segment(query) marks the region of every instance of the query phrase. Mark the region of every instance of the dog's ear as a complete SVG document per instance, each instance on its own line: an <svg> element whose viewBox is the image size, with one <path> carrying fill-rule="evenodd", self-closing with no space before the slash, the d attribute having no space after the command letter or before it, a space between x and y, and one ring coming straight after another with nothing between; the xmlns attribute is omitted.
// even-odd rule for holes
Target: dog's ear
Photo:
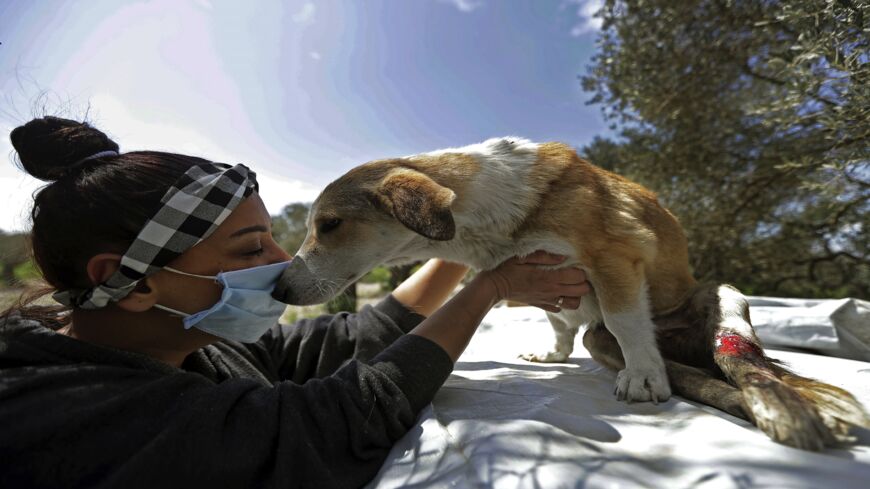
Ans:
<svg viewBox="0 0 870 489"><path fill-rule="evenodd" d="M391 171L374 191L375 202L408 228L423 236L433 240L445 241L453 238L455 234L455 223L450 208L456 194L450 189L440 185L423 173L411 169L404 168Z"/></svg>

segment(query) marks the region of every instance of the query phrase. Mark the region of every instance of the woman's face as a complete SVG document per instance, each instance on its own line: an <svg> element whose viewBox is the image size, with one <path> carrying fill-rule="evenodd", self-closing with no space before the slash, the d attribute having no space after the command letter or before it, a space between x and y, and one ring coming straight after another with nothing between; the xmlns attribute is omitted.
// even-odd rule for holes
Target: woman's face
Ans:
<svg viewBox="0 0 870 489"><path fill-rule="evenodd" d="M239 204L220 226L207 238L171 262L169 267L188 273L213 276L221 272L248 268L286 261L291 258L273 239L271 233L271 218L258 194L254 193ZM158 291L158 304L187 313L195 313L209 308L220 299L222 288L212 280L186 276L162 270L148 278Z"/></svg>

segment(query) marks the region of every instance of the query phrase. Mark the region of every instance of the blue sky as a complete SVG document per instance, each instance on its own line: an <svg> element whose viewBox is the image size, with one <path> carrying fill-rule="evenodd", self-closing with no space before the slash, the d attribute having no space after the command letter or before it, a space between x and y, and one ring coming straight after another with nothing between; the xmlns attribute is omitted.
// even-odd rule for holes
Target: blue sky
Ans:
<svg viewBox="0 0 870 489"><path fill-rule="evenodd" d="M13 167L8 132L34 116L34 106L45 102L48 112L77 119L84 115L121 145L121 150L153 149L192 154L218 161L247 163L259 174L264 201L272 214L290 202L311 201L322 187L352 167L369 160L474 143L493 136L514 135L542 141L557 140L578 146L608 132L597 107L584 104L590 96L582 91L578 80L593 53L597 24L591 15L599 1L406 0L245 2L229 1L55 1L3 0L0 7L0 151L7 161L0 165L0 230L26 230L31 193L41 184Z"/></svg>

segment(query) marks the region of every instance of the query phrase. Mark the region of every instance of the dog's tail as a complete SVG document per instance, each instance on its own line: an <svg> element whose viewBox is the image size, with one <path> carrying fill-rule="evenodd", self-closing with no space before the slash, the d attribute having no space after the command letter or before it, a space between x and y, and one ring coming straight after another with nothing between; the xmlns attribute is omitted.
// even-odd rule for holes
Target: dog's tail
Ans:
<svg viewBox="0 0 870 489"><path fill-rule="evenodd" d="M848 392L840 388L795 374L784 367L782 363L765 355L750 323L748 303L743 295L729 285L717 287L718 307L710 308L717 317L707 317L707 325L716 328L706 337L711 338L714 363L731 383L741 390L749 416L756 426L777 442L805 450L816 450L855 440L850 435L851 426L870 428L870 417L862 405Z"/></svg>

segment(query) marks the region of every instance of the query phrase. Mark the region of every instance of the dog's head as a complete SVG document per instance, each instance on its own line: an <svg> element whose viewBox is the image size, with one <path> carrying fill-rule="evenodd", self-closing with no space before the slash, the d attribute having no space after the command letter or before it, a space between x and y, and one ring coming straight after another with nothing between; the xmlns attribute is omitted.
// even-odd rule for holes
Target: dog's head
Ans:
<svg viewBox="0 0 870 489"><path fill-rule="evenodd" d="M405 160L382 160L363 165L352 170L327 186L312 205L307 222L308 232L303 243L273 292L273 297L282 302L301 305L321 303L335 296L380 263L396 264L413 259L408 254L410 244L419 237L439 241L451 240L455 233L455 225L450 208L456 196L453 190L439 184L425 173L407 166Z"/></svg>

